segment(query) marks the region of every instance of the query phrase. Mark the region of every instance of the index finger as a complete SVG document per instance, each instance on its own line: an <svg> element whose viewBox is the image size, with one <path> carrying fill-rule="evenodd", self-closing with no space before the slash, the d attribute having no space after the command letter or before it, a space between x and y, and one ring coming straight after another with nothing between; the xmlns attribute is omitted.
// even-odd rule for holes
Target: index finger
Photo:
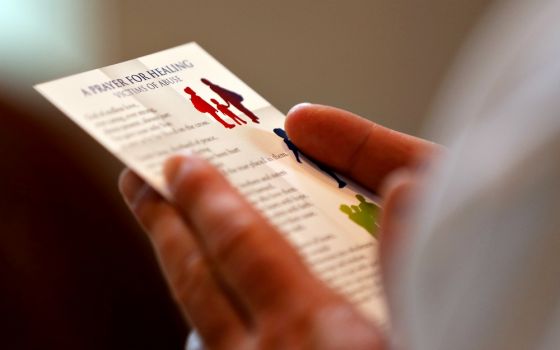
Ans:
<svg viewBox="0 0 560 350"><path fill-rule="evenodd" d="M397 168L414 166L427 154L434 152L438 148L434 143L384 127L344 110L328 106L309 104L303 104L295 107L289 112L285 124L286 130L291 140L306 154L315 159L352 178L361 184L378 193L380 185L388 174Z"/></svg>
<svg viewBox="0 0 560 350"><path fill-rule="evenodd" d="M310 272L297 252L266 219L261 216L229 183L218 170L200 158L179 156L172 158L166 163L165 172L176 205L189 223L196 230L195 235L217 268L218 273L240 298L254 311L268 311L279 310L296 312L304 310L293 310L294 300L302 300L304 296L308 298L307 303L301 303L307 307L320 302L329 293Z"/></svg>

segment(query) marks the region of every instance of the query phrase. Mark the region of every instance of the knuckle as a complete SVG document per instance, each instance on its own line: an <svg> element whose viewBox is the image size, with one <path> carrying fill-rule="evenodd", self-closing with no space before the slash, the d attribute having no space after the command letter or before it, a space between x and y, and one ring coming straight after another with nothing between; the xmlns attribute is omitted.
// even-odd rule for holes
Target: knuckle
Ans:
<svg viewBox="0 0 560 350"><path fill-rule="evenodd" d="M172 254L170 253L176 250L179 242L179 237L177 233L171 229L165 227L161 227L161 229L154 229L151 235L153 244L155 249L159 254L167 256Z"/></svg>
<svg viewBox="0 0 560 350"><path fill-rule="evenodd" d="M264 324L258 340L259 348L267 349L274 348L283 348L288 349L299 348L304 338L308 337L313 327L309 318L292 319L288 320L280 316L276 315L276 317L269 317L265 322L260 322ZM317 347L317 349L321 349L324 347Z"/></svg>
<svg viewBox="0 0 560 350"><path fill-rule="evenodd" d="M251 236L255 231L255 227L254 219L250 215L239 213L236 217L232 217L221 219L210 232L210 235L213 239L213 245L211 248L217 259L224 261L228 260L235 256L238 256L246 250L248 245L246 243L250 240Z"/></svg>
<svg viewBox="0 0 560 350"><path fill-rule="evenodd" d="M205 294L206 285L205 280L209 278L208 274L209 272L202 256L198 252L193 252L185 258L184 266L179 268L177 273L172 281L175 297L177 301L186 306L187 306L194 300L198 299Z"/></svg>

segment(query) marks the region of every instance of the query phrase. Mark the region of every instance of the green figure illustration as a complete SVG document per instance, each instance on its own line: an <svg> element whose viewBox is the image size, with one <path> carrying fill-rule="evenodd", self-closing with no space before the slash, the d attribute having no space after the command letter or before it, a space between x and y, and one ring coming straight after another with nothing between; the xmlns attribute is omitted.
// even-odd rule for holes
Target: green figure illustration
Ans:
<svg viewBox="0 0 560 350"><path fill-rule="evenodd" d="M379 214L379 207L373 203L367 201L363 196L358 194L356 197L360 203L357 205L350 205L342 204L339 210L348 215L349 219L365 229L367 231L374 237L377 238L378 232L378 226L377 222Z"/></svg>

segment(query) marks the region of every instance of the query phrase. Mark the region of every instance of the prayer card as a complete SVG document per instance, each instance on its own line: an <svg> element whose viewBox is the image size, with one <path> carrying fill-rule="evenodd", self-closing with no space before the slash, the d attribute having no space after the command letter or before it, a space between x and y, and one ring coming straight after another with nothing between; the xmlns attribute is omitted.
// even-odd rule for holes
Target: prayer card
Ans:
<svg viewBox="0 0 560 350"><path fill-rule="evenodd" d="M327 167L302 153L283 130L285 116L194 42L140 58L37 85L37 90L166 198L170 197L162 175L162 163L173 154L191 152L205 158L218 168L241 193L272 222L299 251L314 271L333 288L348 297L367 315L382 324L386 324L386 314L377 261L377 239L379 207L371 194Z"/></svg>

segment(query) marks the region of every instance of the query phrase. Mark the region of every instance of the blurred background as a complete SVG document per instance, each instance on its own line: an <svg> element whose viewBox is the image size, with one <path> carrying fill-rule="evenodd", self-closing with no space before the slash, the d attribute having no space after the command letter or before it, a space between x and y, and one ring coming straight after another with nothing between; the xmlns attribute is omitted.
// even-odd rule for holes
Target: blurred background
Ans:
<svg viewBox="0 0 560 350"><path fill-rule="evenodd" d="M434 97L461 44L488 4L490 0L349 0L219 1L161 0L157 1L121 0L0 0L0 348L11 349L177 349L183 346L187 328L174 306L147 241L130 217L119 196L116 184L122 165L34 91L34 84L125 60L191 41L197 42L284 113L294 104L305 101L332 105L347 109L379 123L408 133L419 134Z"/></svg>

